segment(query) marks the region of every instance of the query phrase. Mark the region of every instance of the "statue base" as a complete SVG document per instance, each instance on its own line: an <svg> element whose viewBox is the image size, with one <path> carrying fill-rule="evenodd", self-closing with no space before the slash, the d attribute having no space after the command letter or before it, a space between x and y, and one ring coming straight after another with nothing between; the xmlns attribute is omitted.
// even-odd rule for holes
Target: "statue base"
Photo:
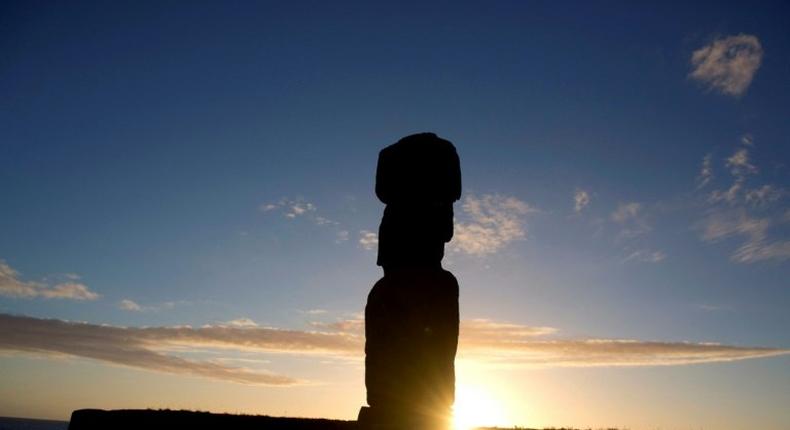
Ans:
<svg viewBox="0 0 790 430"><path fill-rule="evenodd" d="M411 412L391 410L379 407L362 406L360 410L357 421L360 430L451 430L449 413L439 416L430 416L418 414Z"/></svg>

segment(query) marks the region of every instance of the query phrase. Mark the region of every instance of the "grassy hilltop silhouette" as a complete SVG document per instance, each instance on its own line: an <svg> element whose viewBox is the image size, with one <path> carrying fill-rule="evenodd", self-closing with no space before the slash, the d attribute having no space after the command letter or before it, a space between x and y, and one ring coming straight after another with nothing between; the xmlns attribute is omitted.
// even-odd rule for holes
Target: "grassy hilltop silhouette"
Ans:
<svg viewBox="0 0 790 430"><path fill-rule="evenodd" d="M356 430L363 428L356 421L304 418L275 417L262 415L250 415L224 414L196 411L178 410L115 410L84 409L73 411L68 430L98 430L111 429L120 430L133 429L137 430L184 429L207 428L243 430ZM498 427L479 427L474 430L511 430ZM524 427L513 427L512 430L536 430ZM543 430L575 430L570 428L552 428Z"/></svg>

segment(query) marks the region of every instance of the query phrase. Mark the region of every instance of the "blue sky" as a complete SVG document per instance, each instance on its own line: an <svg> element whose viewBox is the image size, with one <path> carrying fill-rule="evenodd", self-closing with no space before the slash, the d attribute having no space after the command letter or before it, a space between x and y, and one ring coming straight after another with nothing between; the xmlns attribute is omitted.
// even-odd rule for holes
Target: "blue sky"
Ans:
<svg viewBox="0 0 790 430"><path fill-rule="evenodd" d="M461 348L459 378L508 404L498 424L654 427L743 427L739 422L786 429L788 390L790 235L789 57L788 6L781 2L638 6L616 2L533 2L397 4L150 3L138 4L15 2L0 6L0 239L0 309L7 339L0 339L3 386L28 383L27 397L0 389L1 415L64 417L75 407L161 406L351 418L364 400L358 319L369 289L382 272L375 265L375 233L383 207L372 192L378 150L411 132L432 131L455 143L462 161L464 196L456 205L456 238L448 247L445 265L459 280L467 349ZM91 356L82 342L93 331L118 340L101 327L123 330L151 327L172 343L156 344L142 332L133 336L141 355L121 360L110 350ZM223 365L279 375L299 382L276 387L199 366L228 359ZM323 335L292 350L270 341L271 329ZM174 373L144 360L150 350L189 361L191 372ZM123 393L125 377L166 394L156 398ZM172 327L188 326L195 343L174 348ZM62 320L76 340L68 346L50 346ZM214 328L227 337L255 338L253 349L212 337ZM46 395L35 381L45 373L63 389ZM670 414L693 398L706 400L683 414ZM580 394L616 391L608 399L591 401ZM120 384L103 396L97 387L108 379ZM226 395L183 396L190 388ZM568 347L565 355L552 351L543 340ZM508 350L514 340L528 345L526 352ZM645 348L638 354L620 339Z"/></svg>

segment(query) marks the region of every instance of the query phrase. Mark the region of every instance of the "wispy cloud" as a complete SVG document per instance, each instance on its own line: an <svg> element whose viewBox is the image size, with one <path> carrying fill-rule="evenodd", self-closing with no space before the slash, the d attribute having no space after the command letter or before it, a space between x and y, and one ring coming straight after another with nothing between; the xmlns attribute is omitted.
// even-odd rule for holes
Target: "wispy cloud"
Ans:
<svg viewBox="0 0 790 430"><path fill-rule="evenodd" d="M701 169L699 174L697 178L697 189L703 188L708 185L713 178L712 154L706 154L703 158Z"/></svg>
<svg viewBox="0 0 790 430"><path fill-rule="evenodd" d="M154 312L172 309L179 305L187 305L191 303L187 301L170 301L152 304L143 305L131 299L126 298L118 302L118 308L126 311L135 312Z"/></svg>
<svg viewBox="0 0 790 430"><path fill-rule="evenodd" d="M468 195L464 200L462 206L463 213L460 220L456 219L453 239L450 243L450 249L455 252L479 256L496 253L512 241L524 239L526 235L526 215L537 211L527 203L514 197L497 194L485 194L480 196Z"/></svg>
<svg viewBox="0 0 790 430"><path fill-rule="evenodd" d="M123 310L134 312L142 312L143 308L139 304L132 300L128 299L123 299L119 304L119 308Z"/></svg>
<svg viewBox="0 0 790 430"><path fill-rule="evenodd" d="M197 361L179 357L176 352L191 348L199 349L215 348L252 351L315 354L319 353L350 354L358 352L360 341L352 336L335 333L316 333L234 325L205 326L200 328L182 327L166 327L134 328L92 324L0 314L0 349L32 353L65 355L93 359L108 363L168 373L192 375L248 384L279 385L292 385L301 382L294 378L277 374L257 372L209 361Z"/></svg>
<svg viewBox="0 0 790 430"><path fill-rule="evenodd" d="M359 359L363 353L364 340L362 333L364 322L359 318L315 325L326 331L301 331L259 327L248 319L196 328L186 326L136 328L94 324L0 314L0 350L14 351L39 355L62 355L92 359L107 363L154 371L211 378L239 383L288 386L305 382L297 378L227 365L228 360L197 360L180 357L179 353L208 349L315 356L319 360L326 356ZM644 341L621 339L544 339L557 333L556 329L478 319L462 322L461 327L459 358L473 359L485 363L536 366L641 366L676 365L739 360L789 354L790 350L758 347L744 347L711 343Z"/></svg>
<svg viewBox="0 0 790 430"><path fill-rule="evenodd" d="M358 241L361 247L367 250L375 250L378 245L378 237L376 233L366 230L361 230L359 233L360 236Z"/></svg>
<svg viewBox="0 0 790 430"><path fill-rule="evenodd" d="M704 219L701 225L702 231L702 239L709 242L716 242L734 236L744 237L744 241L731 256L732 261L743 263L752 263L767 260L775 260L782 261L790 259L790 241L783 240L773 241L769 240L767 232L772 223L769 218L758 218L750 216L743 208L724 211L713 211Z"/></svg>
<svg viewBox="0 0 790 430"><path fill-rule="evenodd" d="M754 206L765 206L778 201L785 195L786 191L769 184L754 189L748 190L745 194L745 202Z"/></svg>
<svg viewBox="0 0 790 430"><path fill-rule="evenodd" d="M725 202L731 205L739 203L748 176L756 174L758 171L757 167L751 163L748 149L744 148L740 148L725 160L725 165L728 169L733 179L733 181L729 188L725 190L713 190L708 197L708 202L713 204L721 202ZM753 195L753 198L759 198L759 195Z"/></svg>
<svg viewBox="0 0 790 430"><path fill-rule="evenodd" d="M612 220L618 223L624 223L632 219L636 218L639 214L641 210L641 204L636 202L631 202L629 203L620 203L615 211L611 215Z"/></svg>
<svg viewBox="0 0 790 430"><path fill-rule="evenodd" d="M622 260L623 262L634 261L649 263L658 263L662 261L666 258L666 254L662 251L657 251L646 249L640 249L632 252L628 255Z"/></svg>
<svg viewBox="0 0 790 430"><path fill-rule="evenodd" d="M748 148L738 148L724 163L732 178L730 188L714 190L707 197L706 214L697 226L701 231L701 239L708 242L718 242L731 237L740 237L743 243L731 254L731 260L738 263L752 263L769 260L783 261L790 259L790 241L772 239L769 235L769 230L782 222L782 215L777 213L777 204L786 196L786 191L771 184L766 184L748 189L750 177L759 174L759 169L751 161ZM750 135L743 136L749 136L747 140L741 139L744 145L753 146L754 142Z"/></svg>
<svg viewBox="0 0 790 430"><path fill-rule="evenodd" d="M495 360L499 362L536 366L569 367L635 366L661 366L694 364L733 361L753 358L768 357L789 354L788 350L731 346L712 343L668 342L641 341L614 339L586 339L584 340L553 340L514 342L505 345L495 344L488 346L483 342L473 345L472 355L494 356Z"/></svg>
<svg viewBox="0 0 790 430"><path fill-rule="evenodd" d="M745 148L740 148L731 156L726 161L726 166L730 168L731 175L738 177L746 176L748 174L753 174L757 172L757 168L749 160L749 151Z"/></svg>
<svg viewBox="0 0 790 430"><path fill-rule="evenodd" d="M340 222L331 219L321 214L316 205L300 197L301 198L284 198L279 201L261 204L258 209L264 213L280 213L283 217L293 220L301 218L307 220L315 225L334 230L335 236L334 243L341 244L348 241L350 236L349 231L342 226Z"/></svg>
<svg viewBox="0 0 790 430"><path fill-rule="evenodd" d="M620 203L610 216L612 221L620 225L620 229L619 238L631 239L649 232L652 228L649 223L644 213L644 209L641 203L635 202L630 202L626 203Z"/></svg>
<svg viewBox="0 0 790 430"><path fill-rule="evenodd" d="M259 210L263 212L268 212L277 211L282 213L286 218L290 218L292 219L309 214L314 214L316 211L316 206L313 204L301 198L293 199L284 198L276 202L263 204L259 206ZM330 220L320 217L316 217L316 224L323 224Z"/></svg>
<svg viewBox="0 0 790 430"><path fill-rule="evenodd" d="M258 327L258 324L250 318L242 317L244 318L240 318L228 321L224 323L220 324L220 326L228 326L232 327L245 328Z"/></svg>
<svg viewBox="0 0 790 430"><path fill-rule="evenodd" d="M707 85L710 89L715 90L727 95L740 96L747 90L761 64L763 52L759 39L755 35L740 34L717 39L705 46L693 52L691 59L693 69L689 76Z"/></svg>
<svg viewBox="0 0 790 430"><path fill-rule="evenodd" d="M577 213L581 212L582 210L590 204L591 199L589 193L586 191L581 189L577 189L574 194L574 211Z"/></svg>
<svg viewBox="0 0 790 430"><path fill-rule="evenodd" d="M69 281L51 285L45 282L25 281L21 280L18 272L11 267L4 261L0 259L0 295L21 298L30 298L65 299L82 301L91 300L95 300L99 298L99 294L92 291L85 285L75 281L80 278L75 275L65 276Z"/></svg>
<svg viewBox="0 0 790 430"><path fill-rule="evenodd" d="M732 306L703 303L697 306L701 310L708 312L721 312L725 311L729 312L734 310Z"/></svg>

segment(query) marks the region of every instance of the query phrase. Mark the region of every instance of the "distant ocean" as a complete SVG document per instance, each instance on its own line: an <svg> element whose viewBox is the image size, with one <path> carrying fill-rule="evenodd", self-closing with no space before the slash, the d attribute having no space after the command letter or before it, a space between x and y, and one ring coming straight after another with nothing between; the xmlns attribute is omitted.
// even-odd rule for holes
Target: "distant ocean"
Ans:
<svg viewBox="0 0 790 430"><path fill-rule="evenodd" d="M12 418L0 417L0 430L67 430L68 426L68 421L60 421L44 420L21 418Z"/></svg>

